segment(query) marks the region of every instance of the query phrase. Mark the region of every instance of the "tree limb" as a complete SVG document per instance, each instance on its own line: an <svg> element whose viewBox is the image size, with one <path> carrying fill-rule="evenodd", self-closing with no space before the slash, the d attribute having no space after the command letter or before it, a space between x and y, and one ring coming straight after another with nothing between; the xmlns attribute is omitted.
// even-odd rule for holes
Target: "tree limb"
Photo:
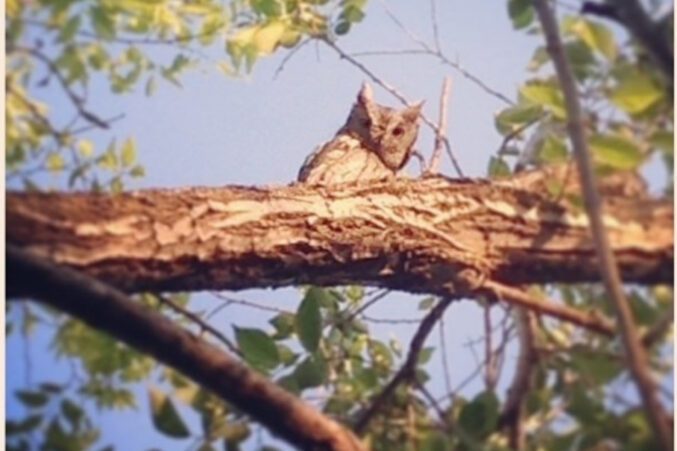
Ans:
<svg viewBox="0 0 677 451"><path fill-rule="evenodd" d="M635 323L621 284L621 278L602 218L602 206L593 170L592 163L584 132L582 114L575 81L568 62L564 54L555 17L546 0L538 0L533 3L544 31L547 44L547 49L552 59L563 92L568 119L568 129L581 179L583 190L585 207L587 211L604 282L617 318L627 364L639 390L648 417L663 449L672 449L673 437L666 414L657 396L656 384L649 371L647 356L641 344ZM621 2L626 5L633 2Z"/></svg>
<svg viewBox="0 0 677 451"><path fill-rule="evenodd" d="M64 311L82 320L92 327L105 332L133 347L150 355L181 372L236 406L288 441L304 449L359 450L365 449L352 433L254 371L247 368L221 350L181 328L167 318L131 300L124 294L108 285L72 269L56 265L10 244L7 248L7 268L8 294L10 298L21 293Z"/></svg>
<svg viewBox="0 0 677 451"><path fill-rule="evenodd" d="M485 274L488 289L507 301L608 334L610 329L589 314L544 301L533 302L515 294L510 284L599 281L599 269L585 215L561 202L549 199L537 185L541 178L561 177L555 172L542 176L530 171L517 177L496 182L481 180L450 180L443 177L312 187L301 185L265 189L237 187L148 190L116 194L70 193L7 193L7 242L83 271L126 292L161 292L279 287L311 283L321 285L361 284L411 292L453 297L466 294L454 280L461 269L474 268ZM669 201L614 199L605 217L624 279L636 283L671 283L673 276L673 206Z"/></svg>
<svg viewBox="0 0 677 451"><path fill-rule="evenodd" d="M359 415L355 425L354 429L357 434L363 433L368 426L371 420L383 406L393 395L398 386L403 383L414 379L416 366L420 353L427 338L437 321L440 320L446 309L452 302L454 298L442 298L422 321L411 341L410 348L405 361L401 368L379 394L375 397L370 406Z"/></svg>

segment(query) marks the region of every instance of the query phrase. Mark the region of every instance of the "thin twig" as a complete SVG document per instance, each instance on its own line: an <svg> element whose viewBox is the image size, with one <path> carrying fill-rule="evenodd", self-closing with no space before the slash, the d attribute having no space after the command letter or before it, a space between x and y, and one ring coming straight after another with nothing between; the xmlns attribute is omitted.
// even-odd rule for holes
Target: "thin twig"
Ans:
<svg viewBox="0 0 677 451"><path fill-rule="evenodd" d="M242 356L241 352L233 342L220 331L212 326L201 318L200 316L182 307L167 297L156 293L156 296L160 302L166 305L176 312L177 312L189 319L199 326L202 330L207 331L224 344L229 350L235 354Z"/></svg>
<svg viewBox="0 0 677 451"><path fill-rule="evenodd" d="M673 444L673 433L666 414L658 398L656 383L649 372L647 356L642 346L632 314L623 289L615 258L611 250L602 218L600 197L596 183L592 162L586 140L580 103L573 74L564 53L555 16L547 0L538 0L533 3L545 34L548 52L553 62L563 92L568 120L568 129L580 175L584 196L584 203L589 219L601 272L612 306L617 318L628 367L638 387L645 410L660 444L664 450L671 449Z"/></svg>
<svg viewBox="0 0 677 451"><path fill-rule="evenodd" d="M430 0L430 5L431 21L433 33L433 38L435 45L436 50L441 53L441 48L439 36L439 29L437 21L436 0Z"/></svg>
<svg viewBox="0 0 677 451"><path fill-rule="evenodd" d="M349 322L357 316L363 313L366 309L370 307L382 299L392 291L385 289L376 293L367 301L347 317L346 322Z"/></svg>
<svg viewBox="0 0 677 451"><path fill-rule="evenodd" d="M439 169L439 165L445 138L446 140L445 132L447 120L447 107L448 99L451 87L451 77L446 76L443 83L439 106L439 114L435 140L434 150L427 169L427 172L431 174L436 174Z"/></svg>
<svg viewBox="0 0 677 451"><path fill-rule="evenodd" d="M420 352L428 336L435 324L441 317L446 309L454 299L449 297L441 299L422 321L411 342L409 352L403 365L400 369L386 386L375 398L369 407L358 416L354 429L357 434L364 432L373 417L390 398L400 383L414 379L416 366Z"/></svg>
<svg viewBox="0 0 677 451"><path fill-rule="evenodd" d="M532 375L538 356L534 348L535 330L536 326L534 313L519 307L515 312L515 319L519 333L519 353L513 380L508 389L505 402L498 420L498 428L507 427L509 431L510 449L520 450L524 448L524 435L523 408L525 399L531 386Z"/></svg>
<svg viewBox="0 0 677 451"><path fill-rule="evenodd" d="M327 39L320 39L326 44L337 52L342 59L344 59L359 69L375 83L382 87L401 102L404 106L410 104L404 96L389 84L384 81L368 68L345 52L333 42ZM445 137L443 141L444 142L445 148L457 173L461 177L465 177L454 155L449 142ZM437 126L428 118L422 113L420 113L420 117L423 122L434 131L437 131Z"/></svg>
<svg viewBox="0 0 677 451"><path fill-rule="evenodd" d="M444 319L442 315L439 322L440 342L440 348L442 363L444 379L445 386L447 393L451 393L452 389L451 386L451 380L446 345L446 341L444 323Z"/></svg>
<svg viewBox="0 0 677 451"><path fill-rule="evenodd" d="M273 312L278 313L293 313L286 310L259 304L251 301L233 298L222 294L217 292L211 292L214 296L228 303L241 305L265 311Z"/></svg>
<svg viewBox="0 0 677 451"><path fill-rule="evenodd" d="M485 355L485 386L487 390L493 390L495 386L497 377L495 356L492 344L491 306L487 304L484 307L483 312L484 326L485 334L484 332Z"/></svg>
<svg viewBox="0 0 677 451"><path fill-rule="evenodd" d="M498 298L507 303L523 307L540 314L544 314L558 319L572 323L598 333L608 336L612 336L616 334L616 329L612 321L605 317L600 313L595 311L591 312L583 312L577 309L556 303L552 300L540 299L531 296L522 290L490 280L484 281L484 287L494 292Z"/></svg>
<svg viewBox="0 0 677 451"><path fill-rule="evenodd" d="M82 99L75 94L62 74L54 62L41 52L33 48L18 46L10 48L10 51L17 51L31 55L45 64L53 75L55 75L67 96L80 115L84 119L100 128L107 129L109 128L109 124L84 108Z"/></svg>
<svg viewBox="0 0 677 451"><path fill-rule="evenodd" d="M458 71L467 79L483 90L487 93L497 98L510 105L514 105L514 102L501 93L490 87L477 77L466 70L457 62L452 61L443 53L439 49L435 50L430 45L410 31L396 16L390 9L385 1L381 0L382 5L387 14L395 24L403 30L408 37L431 55L437 57L442 63L451 67Z"/></svg>
<svg viewBox="0 0 677 451"><path fill-rule="evenodd" d="M312 41L310 39L305 39L288 52L284 57L277 68L273 76L274 81L284 69L285 65L291 60L291 58L307 44Z"/></svg>

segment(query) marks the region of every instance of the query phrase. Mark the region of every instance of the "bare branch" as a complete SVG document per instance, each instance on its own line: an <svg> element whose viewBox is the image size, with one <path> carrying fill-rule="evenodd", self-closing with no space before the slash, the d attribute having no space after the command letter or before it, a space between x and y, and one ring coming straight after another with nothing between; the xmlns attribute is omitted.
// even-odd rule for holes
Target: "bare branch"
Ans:
<svg viewBox="0 0 677 451"><path fill-rule="evenodd" d="M439 111L439 115L435 139L434 151L432 155L426 172L433 174L438 173L441 154L445 139L446 139L445 132L447 120L447 106L451 85L451 78L447 76L444 79L442 90L440 97Z"/></svg>
<svg viewBox="0 0 677 451"><path fill-rule="evenodd" d="M381 2L387 14L396 25L401 28L410 39L432 56L436 57L444 64L453 68L463 75L467 79L479 87L487 93L510 105L514 105L514 102L499 92L490 87L477 77L466 70L457 62L453 61L444 54L439 47L435 50L427 43L412 32L400 21L389 7L386 2L382 0Z"/></svg>
<svg viewBox="0 0 677 451"><path fill-rule="evenodd" d="M178 370L242 410L291 443L306 449L363 450L363 446L352 433L254 371L242 365L219 349L184 330L165 317L133 301L119 291L97 280L69 268L58 266L8 244L7 249L8 267L7 271L8 293L10 298L17 292L27 293L32 297L81 319L92 327L103 331Z"/></svg>
<svg viewBox="0 0 677 451"><path fill-rule="evenodd" d="M409 352L403 365L400 369L386 386L375 398L369 407L358 416L354 430L358 435L365 431L371 420L391 397L397 388L402 383L409 382L415 379L415 372L416 366L420 352L429 334L438 320L442 317L443 313L453 300L453 298L450 297L441 299L422 321L411 342Z"/></svg>
<svg viewBox="0 0 677 451"><path fill-rule="evenodd" d="M198 315L182 307L173 301L168 297L158 294L155 295L161 303L167 305L168 307L186 317L199 326L201 330L208 332L224 344L230 351L239 356L242 356L240 351L234 343L220 331L209 324Z"/></svg>
<svg viewBox="0 0 677 451"><path fill-rule="evenodd" d="M521 290L495 281L489 280L483 284L486 288L491 290L500 300L516 306L526 308L536 313L546 315L575 324L579 326L607 336L612 336L616 333L616 329L612 321L605 317L600 313L596 311L584 312L550 300L546 300L535 298Z"/></svg>
<svg viewBox="0 0 677 451"><path fill-rule="evenodd" d="M498 427L509 427L510 448L518 451L524 449L523 408L525 398L531 386L531 376L538 356L534 348L535 328L535 314L523 308L514 309L519 339L519 353L513 380L507 391L506 399L498 421Z"/></svg>
<svg viewBox="0 0 677 451"><path fill-rule="evenodd" d="M600 196L597 187L589 150L587 146L580 103L573 74L564 53L555 16L546 0L536 0L534 5L545 34L547 49L553 61L564 96L568 120L568 129L580 175L583 190L585 207L588 215L604 282L617 318L628 366L638 387L645 409L663 449L671 449L673 444L673 434L665 412L658 398L657 387L648 369L648 360L638 334L630 308L621 285L621 280L614 256L611 250L602 217Z"/></svg>
<svg viewBox="0 0 677 451"><path fill-rule="evenodd" d="M28 54L43 62L48 68L51 74L52 74L56 77L63 89L66 95L78 112L80 116L92 124L100 128L105 129L109 129L109 124L84 108L83 101L71 88L69 84L59 70L55 63L40 51L36 49L27 47L16 46L9 49L9 51L16 51Z"/></svg>

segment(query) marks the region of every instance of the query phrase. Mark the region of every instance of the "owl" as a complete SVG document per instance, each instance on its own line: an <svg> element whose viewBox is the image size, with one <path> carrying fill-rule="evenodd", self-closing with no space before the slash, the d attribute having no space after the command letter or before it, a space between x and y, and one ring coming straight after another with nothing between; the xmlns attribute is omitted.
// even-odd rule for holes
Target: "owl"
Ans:
<svg viewBox="0 0 677 451"><path fill-rule="evenodd" d="M298 174L298 181L310 184L329 184L360 180L380 179L394 176L409 161L418 133L419 125L418 120L423 102L398 110L377 104L373 101L371 87L365 83L360 91L344 126L338 130L334 138L320 146L306 158Z"/></svg>

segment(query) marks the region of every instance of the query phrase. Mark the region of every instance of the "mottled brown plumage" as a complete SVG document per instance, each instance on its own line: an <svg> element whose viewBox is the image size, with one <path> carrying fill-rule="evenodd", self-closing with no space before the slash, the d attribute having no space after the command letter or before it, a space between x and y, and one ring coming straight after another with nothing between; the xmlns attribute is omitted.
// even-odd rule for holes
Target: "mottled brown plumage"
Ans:
<svg viewBox="0 0 677 451"><path fill-rule="evenodd" d="M407 162L410 158L419 128L418 119L422 103L399 110L386 107L373 102L370 85L364 84L344 126L336 134L333 139L320 146L306 158L298 176L298 181L313 184L328 184L359 180L379 179L394 176Z"/></svg>

